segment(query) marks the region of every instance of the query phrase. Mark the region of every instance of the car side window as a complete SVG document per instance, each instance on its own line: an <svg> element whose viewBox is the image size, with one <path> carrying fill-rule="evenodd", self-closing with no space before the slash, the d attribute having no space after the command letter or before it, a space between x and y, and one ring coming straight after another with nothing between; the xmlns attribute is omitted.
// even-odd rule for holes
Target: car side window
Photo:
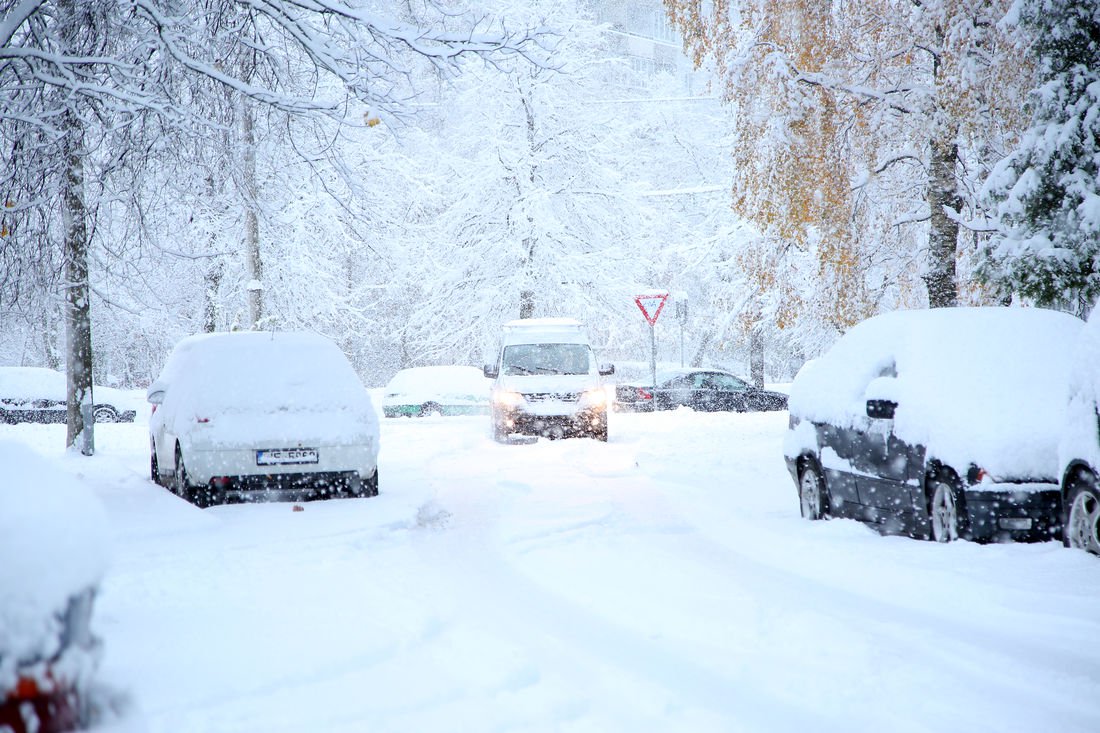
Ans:
<svg viewBox="0 0 1100 733"><path fill-rule="evenodd" d="M720 376L712 373L707 373L696 373L692 375L692 386L699 389L715 389L719 388L720 384L718 380Z"/></svg>
<svg viewBox="0 0 1100 733"><path fill-rule="evenodd" d="M728 391L743 391L749 388L748 384L738 378L728 375L714 375L713 380L718 388Z"/></svg>

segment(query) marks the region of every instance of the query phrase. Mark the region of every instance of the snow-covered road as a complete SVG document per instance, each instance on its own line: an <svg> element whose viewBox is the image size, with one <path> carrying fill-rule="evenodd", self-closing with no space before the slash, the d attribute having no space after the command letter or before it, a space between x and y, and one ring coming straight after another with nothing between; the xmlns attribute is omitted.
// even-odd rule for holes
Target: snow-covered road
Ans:
<svg viewBox="0 0 1100 733"><path fill-rule="evenodd" d="M63 426L0 426L0 436L28 443L85 479L103 499L114 524L114 560L97 605L96 628L106 643L100 682L130 701L102 731L395 731L977 731L1100 731L1100 561L1052 542L1038 545L943 545L883 536L851 521L805 522L781 456L786 414L700 414L683 412L612 416L610 443L576 440L505 446L490 441L482 417L384 420L380 497L326 502L226 506L200 511L149 482L145 424L98 426L96 458L62 455Z"/></svg>

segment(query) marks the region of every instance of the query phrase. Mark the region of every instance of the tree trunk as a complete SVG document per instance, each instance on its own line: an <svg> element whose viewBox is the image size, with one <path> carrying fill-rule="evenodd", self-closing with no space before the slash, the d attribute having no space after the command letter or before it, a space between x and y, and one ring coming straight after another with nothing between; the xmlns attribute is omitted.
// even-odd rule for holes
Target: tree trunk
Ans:
<svg viewBox="0 0 1100 733"><path fill-rule="evenodd" d="M212 264L205 276L204 301L204 314L203 331L211 334L217 330L218 314L218 292L223 273L223 266L220 261Z"/></svg>
<svg viewBox="0 0 1100 733"><path fill-rule="evenodd" d="M937 133L931 142L931 165L927 195L931 216L929 240L929 265L925 279L931 308L955 306L957 302L956 255L959 225L946 209L957 213L961 205L961 199L958 193L956 173L957 148L952 127L946 127Z"/></svg>
<svg viewBox="0 0 1100 733"><path fill-rule="evenodd" d="M759 328L753 327L750 331L750 378L755 387L764 388L765 376L764 343Z"/></svg>
<svg viewBox="0 0 1100 733"><path fill-rule="evenodd" d="M249 279L247 286L248 293L250 329L255 330L261 329L264 315L263 271L259 240L255 141L252 112L246 101L241 106L241 130L243 150L243 162L242 171L246 202L245 223L245 248L247 272Z"/></svg>
<svg viewBox="0 0 1100 733"><path fill-rule="evenodd" d="M534 291L530 289L523 289L520 295L520 313L519 317L522 319L528 319L533 317L535 305L534 295Z"/></svg>
<svg viewBox="0 0 1100 733"><path fill-rule="evenodd" d="M83 169L83 126L74 113L69 112L65 124L66 139L64 157L65 169L62 182L61 201L63 232L63 258L65 270L67 350L67 409L66 414L67 428L66 447L72 447L79 439L81 452L90 456L94 451L94 421L84 419L91 416L92 395L92 357L88 262L88 244Z"/></svg>

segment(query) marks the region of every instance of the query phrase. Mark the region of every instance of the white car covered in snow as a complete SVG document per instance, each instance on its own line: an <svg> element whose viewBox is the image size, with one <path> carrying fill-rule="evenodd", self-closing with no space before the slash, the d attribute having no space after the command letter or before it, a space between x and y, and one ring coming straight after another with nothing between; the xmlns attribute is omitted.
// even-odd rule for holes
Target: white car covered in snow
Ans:
<svg viewBox="0 0 1100 733"><path fill-rule="evenodd" d="M39 367L0 367L0 423L66 423L67 388L66 375L56 370ZM93 384L93 417L96 423L119 422L133 422L141 403L140 392L134 393Z"/></svg>
<svg viewBox="0 0 1100 733"><path fill-rule="evenodd" d="M1065 545L1100 555L1100 365L1100 307L1095 307L1082 333L1072 357L1070 384L1070 398L1065 427L1059 447L1062 482L1062 498Z"/></svg>
<svg viewBox="0 0 1100 733"><path fill-rule="evenodd" d="M406 368L401 370L390 379L384 391L383 404L384 417L423 417L437 414L442 416L485 415L489 413L489 391L492 383L483 375L482 370L472 366L445 365Z"/></svg>
<svg viewBox="0 0 1100 733"><path fill-rule="evenodd" d="M106 514L96 497L84 486L23 445L0 440L0 464L3 468L3 482L0 488L0 731L69 731L87 723L89 703L88 689L99 658L100 642L93 636L90 624L96 590L109 564L109 545Z"/></svg>
<svg viewBox="0 0 1100 733"><path fill-rule="evenodd" d="M147 390L153 410L150 420L150 470L153 481L168 482L176 493L201 507L234 499L317 497L343 493L372 496L378 493L379 425L369 394L336 344L317 334L241 332L196 335L177 343L157 380Z"/></svg>
<svg viewBox="0 0 1100 733"><path fill-rule="evenodd" d="M790 425L784 447L786 461L799 493L803 517L814 519L830 516L853 518L878 526L882 531L947 541L960 537L982 540L1048 540L1059 535L1062 527L1058 479L1058 438L1063 426L1068 389L1069 355L1083 324L1071 315L1037 308L952 308L885 313L852 327L824 356L804 366L792 384L789 403Z"/></svg>

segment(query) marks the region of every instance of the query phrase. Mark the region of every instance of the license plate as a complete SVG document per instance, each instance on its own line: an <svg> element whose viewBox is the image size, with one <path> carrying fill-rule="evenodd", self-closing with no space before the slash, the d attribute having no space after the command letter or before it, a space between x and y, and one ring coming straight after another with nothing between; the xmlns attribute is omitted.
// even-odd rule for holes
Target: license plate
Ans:
<svg viewBox="0 0 1100 733"><path fill-rule="evenodd" d="M282 449L274 449L256 450L256 463L261 466L274 465L285 465L316 464L319 460L318 450L314 448L286 448Z"/></svg>
<svg viewBox="0 0 1100 733"><path fill-rule="evenodd" d="M1028 530L1032 528L1032 519L1028 518L1001 518L998 523L1002 529L1015 530Z"/></svg>

